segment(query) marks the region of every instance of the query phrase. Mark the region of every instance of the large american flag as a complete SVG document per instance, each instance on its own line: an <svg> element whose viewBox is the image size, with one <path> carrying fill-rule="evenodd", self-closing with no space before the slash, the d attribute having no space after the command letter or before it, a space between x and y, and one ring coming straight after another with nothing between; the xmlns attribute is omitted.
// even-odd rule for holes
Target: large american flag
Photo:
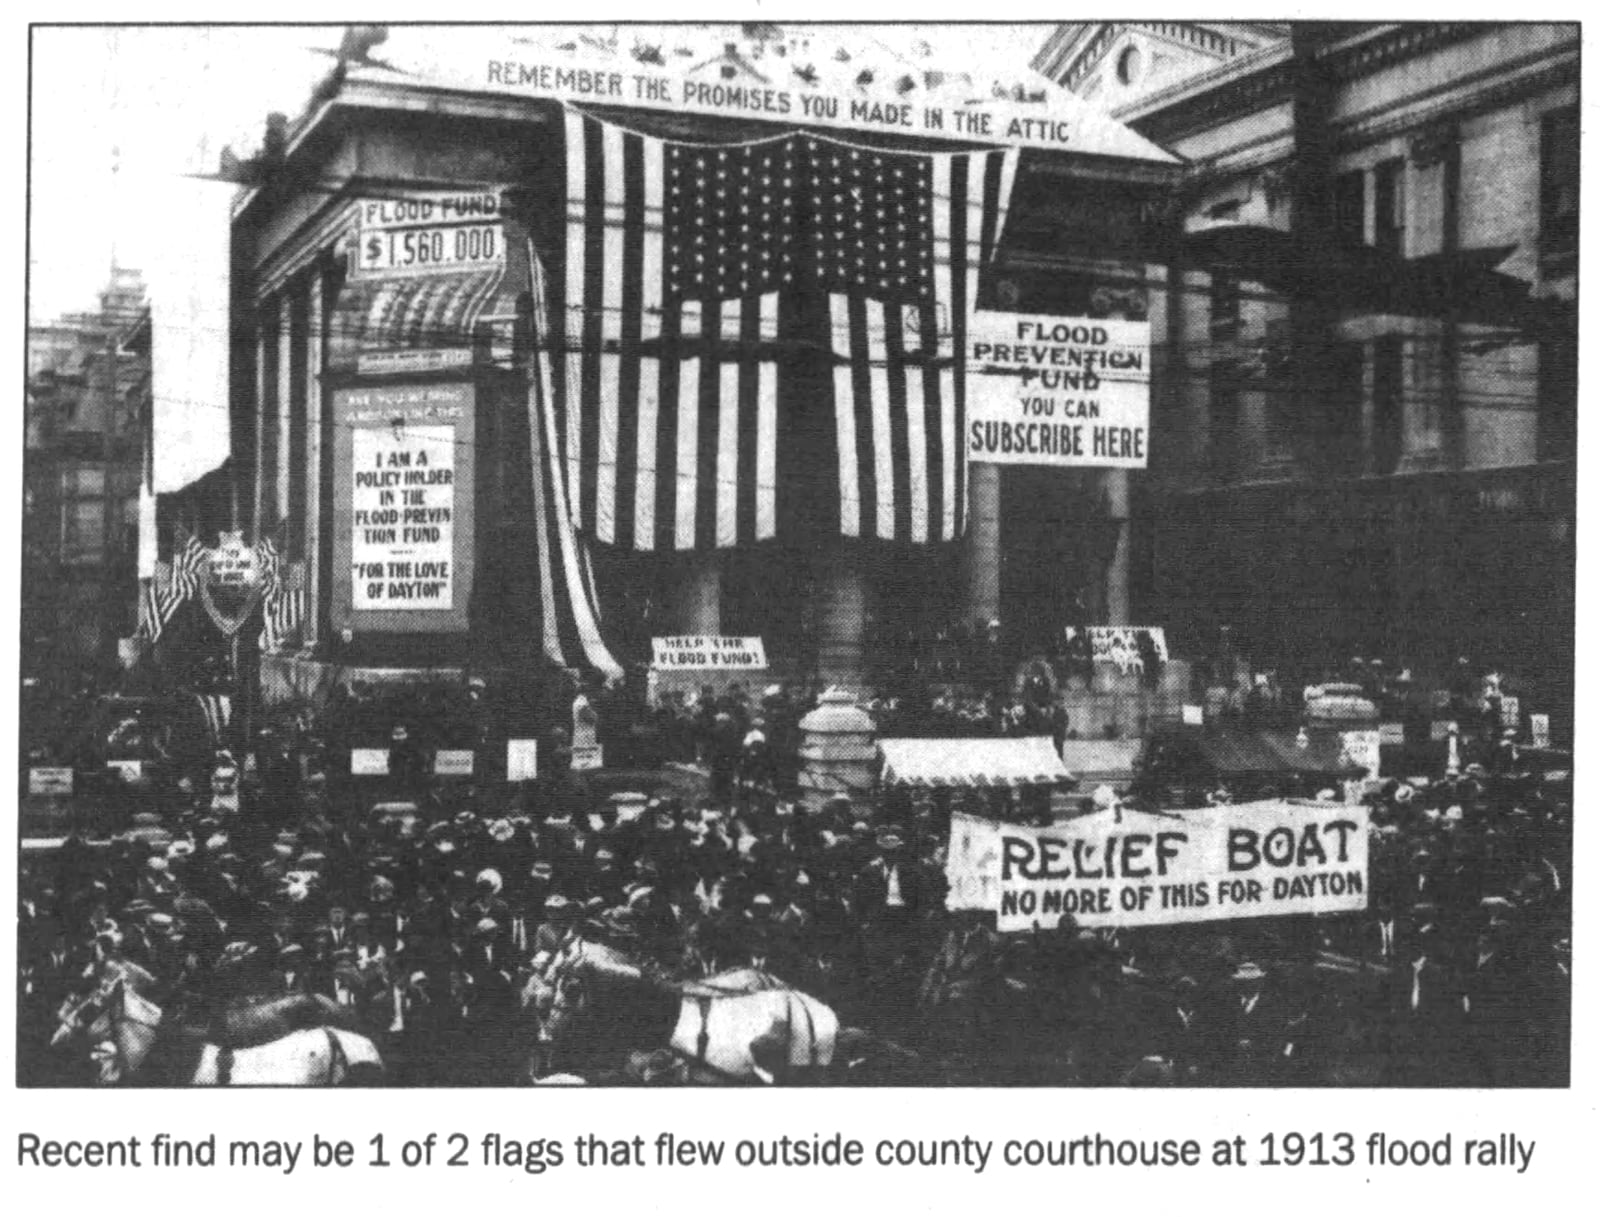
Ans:
<svg viewBox="0 0 1600 1217"><path fill-rule="evenodd" d="M1016 165L1016 151L929 154L867 149L800 131L750 143L706 145L660 141L570 110L566 117L568 221L556 285L565 320L557 337L556 400L573 522L585 537L640 550L726 547L770 538L804 518L837 535L916 543L955 539L966 525L963 356L967 316L976 298L978 269L997 246Z"/></svg>

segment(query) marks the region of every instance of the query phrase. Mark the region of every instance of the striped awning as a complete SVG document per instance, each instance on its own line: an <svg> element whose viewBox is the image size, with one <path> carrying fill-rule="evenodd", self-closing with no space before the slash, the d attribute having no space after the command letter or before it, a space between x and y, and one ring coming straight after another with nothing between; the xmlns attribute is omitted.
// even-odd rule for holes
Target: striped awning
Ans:
<svg viewBox="0 0 1600 1217"><path fill-rule="evenodd" d="M524 276L500 267L348 282L341 293L331 326L329 364L336 369L376 372L429 370L429 360L436 367L460 366L483 359L498 363L510 363L519 290L526 290Z"/></svg>
<svg viewBox="0 0 1600 1217"><path fill-rule="evenodd" d="M1049 737L932 739L915 738L883 739L877 743L883 760L882 780L884 784L934 788L943 787L1009 787L1064 784L1075 780L1056 753Z"/></svg>

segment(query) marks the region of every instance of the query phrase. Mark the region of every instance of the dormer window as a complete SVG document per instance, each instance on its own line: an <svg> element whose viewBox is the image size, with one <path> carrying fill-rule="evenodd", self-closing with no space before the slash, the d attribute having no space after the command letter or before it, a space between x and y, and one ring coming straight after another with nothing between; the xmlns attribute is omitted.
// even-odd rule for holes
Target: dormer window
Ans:
<svg viewBox="0 0 1600 1217"><path fill-rule="evenodd" d="M1119 82L1125 86L1133 85L1139 78L1143 69L1143 56L1140 46L1130 45L1122 50L1116 62L1116 72Z"/></svg>

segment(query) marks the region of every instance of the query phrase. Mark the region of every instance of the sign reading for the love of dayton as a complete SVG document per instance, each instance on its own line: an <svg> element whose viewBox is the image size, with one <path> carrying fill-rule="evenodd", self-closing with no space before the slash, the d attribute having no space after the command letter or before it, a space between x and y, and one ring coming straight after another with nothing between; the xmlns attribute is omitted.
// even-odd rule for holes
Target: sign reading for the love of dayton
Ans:
<svg viewBox="0 0 1600 1217"><path fill-rule="evenodd" d="M966 439L969 459L980 462L1075 467L1146 468L1149 448L1150 326L1147 321L1039 316L1008 312L978 311L970 324L967 384L968 433Z"/></svg>
<svg viewBox="0 0 1600 1217"><path fill-rule="evenodd" d="M465 629L473 562L474 390L469 384L349 388L334 393L336 487L335 492L334 569L348 574L335 581L333 612L335 627L380 632L435 632Z"/></svg>
<svg viewBox="0 0 1600 1217"><path fill-rule="evenodd" d="M1049 828L1025 827L954 813L948 854L949 908L994 912L1002 932L1054 927L1067 915L1081 927L1137 926L1364 910L1368 899L1368 818L1365 806L1272 800L1161 815L1109 810Z"/></svg>

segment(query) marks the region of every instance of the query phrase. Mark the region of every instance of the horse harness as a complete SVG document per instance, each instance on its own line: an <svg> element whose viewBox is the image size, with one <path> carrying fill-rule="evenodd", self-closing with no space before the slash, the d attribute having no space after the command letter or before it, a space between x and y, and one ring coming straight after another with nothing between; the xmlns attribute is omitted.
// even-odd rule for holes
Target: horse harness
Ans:
<svg viewBox="0 0 1600 1217"><path fill-rule="evenodd" d="M696 1040L695 1052L692 1054L669 1043L670 1050L699 1066L725 1079L741 1081L746 1080L711 1063L708 1058L710 1042L710 1015L713 1003L720 999L710 994L700 993L694 995L684 994L685 999L692 998L699 1013L700 1028ZM792 1044L794 1003L798 996L807 1026L809 1067L814 1068L818 1065L819 1047L814 1018L803 996L792 990L784 990L785 1010L786 1050Z"/></svg>
<svg viewBox="0 0 1600 1217"><path fill-rule="evenodd" d="M329 1045L329 1054L324 1075L324 1085L331 1087L340 1083L341 1075L347 1076L349 1072L348 1056L333 1028L324 1026L322 1029ZM121 999L107 1011L112 1031L125 1022L157 1033L161 1022L136 1018L126 1012L126 996L125 991ZM216 1061L217 1086L226 1087L232 1085L232 1073L235 1057L235 1049L218 1043Z"/></svg>
<svg viewBox="0 0 1600 1217"><path fill-rule="evenodd" d="M341 1079L339 1075L341 1070L347 1076L349 1072L349 1061L341 1042L333 1028L325 1026L322 1029L328 1041L330 1050L325 1078L325 1085L331 1087L339 1084Z"/></svg>

